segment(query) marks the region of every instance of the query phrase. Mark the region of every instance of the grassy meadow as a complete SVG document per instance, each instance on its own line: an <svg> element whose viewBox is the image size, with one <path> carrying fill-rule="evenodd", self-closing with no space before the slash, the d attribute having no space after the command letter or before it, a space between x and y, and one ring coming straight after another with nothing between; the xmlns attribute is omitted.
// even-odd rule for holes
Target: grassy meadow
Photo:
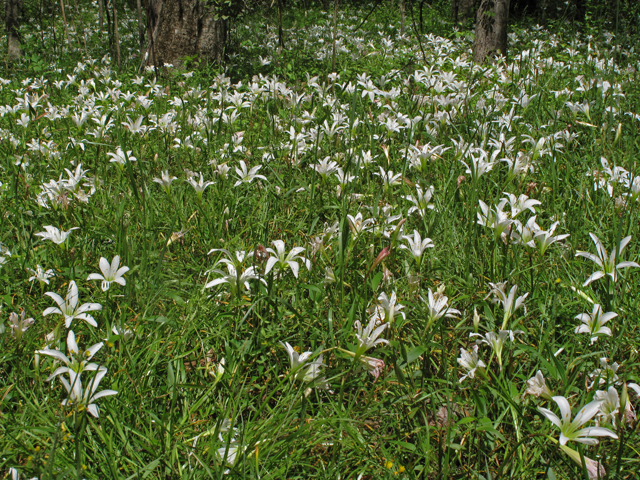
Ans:
<svg viewBox="0 0 640 480"><path fill-rule="evenodd" d="M21 32L26 57L0 74L0 478L157 479L244 478L279 479L470 478L633 479L640 469L637 411L640 405L639 251L640 56L629 39L602 28L514 25L509 34L510 57L482 67L471 62L472 31L453 27L444 10L425 9L422 23L408 15L404 34L390 9L357 9L340 7L334 28L333 11L290 10L285 17L284 48L280 50L275 12L248 14L233 23L228 63L224 68L189 58L184 68L139 69L136 12L122 11L120 69L94 14L71 17L70 46L59 18L23 24Z"/></svg>

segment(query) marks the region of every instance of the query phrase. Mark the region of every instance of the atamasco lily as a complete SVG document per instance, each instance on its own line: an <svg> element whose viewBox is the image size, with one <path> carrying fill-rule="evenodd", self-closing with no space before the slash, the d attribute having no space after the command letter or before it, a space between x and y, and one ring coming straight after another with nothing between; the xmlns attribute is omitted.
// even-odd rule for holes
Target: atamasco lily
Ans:
<svg viewBox="0 0 640 480"><path fill-rule="evenodd" d="M126 285L126 281L123 276L130 268L126 266L119 268L120 258L117 254L112 260L110 264L106 258L101 257L99 264L102 274L93 273L88 276L87 280L102 280L102 286L101 284L102 291L108 291L112 283L117 283L122 286Z"/></svg>
<svg viewBox="0 0 640 480"><path fill-rule="evenodd" d="M83 389L82 384L81 375L71 370L67 372L69 376L69 380L63 377L59 377L68 394L68 398L62 401L62 406L71 406L80 411L85 409L94 417L99 417L99 409L95 402L102 397L115 395L119 392L112 390L104 390L96 393L98 386L107 372L107 368L103 367L99 367L94 377L89 380L87 387Z"/></svg>
<svg viewBox="0 0 640 480"><path fill-rule="evenodd" d="M321 370L324 366L322 353L316 359L312 360L313 352L309 351L298 354L292 346L287 342L280 342L285 349L288 355L291 367L290 371L294 379L306 384L313 382L320 388L328 388L325 379L321 377ZM305 392L306 396L311 391Z"/></svg>
<svg viewBox="0 0 640 480"><path fill-rule="evenodd" d="M599 411L602 401L595 400L584 406L578 413L573 421L571 420L572 416L571 407L567 399L562 396L555 396L551 398L558 406L561 416L559 417L550 410L539 406L537 410L541 413L561 431L559 441L560 445L566 445L568 441L574 441L589 445L594 445L598 443L598 440L591 437L608 436L615 439L619 438L614 432L606 428L600 427L592 427L580 428L590 421Z"/></svg>
<svg viewBox="0 0 640 480"><path fill-rule="evenodd" d="M585 313L580 314L574 317L582 322L582 324L575 328L575 333L586 333L591 335L591 345L598 339L598 335L612 335L611 328L603 326L612 319L618 316L618 314L614 312L609 312L603 313L602 308L599 304L595 304L591 314Z"/></svg>
<svg viewBox="0 0 640 480"><path fill-rule="evenodd" d="M502 369L502 350L507 339L513 341L516 333L522 333L522 331L500 330L498 334L491 332L487 332L484 336L478 333L470 333L470 337L480 337L476 342L476 344L484 343L492 348L497 358L501 371Z"/></svg>
<svg viewBox="0 0 640 480"><path fill-rule="evenodd" d="M275 265L283 272L288 266L296 278L298 278L299 265L298 265L297 260L301 260L308 270L311 270L311 262L306 258L300 255L306 249L303 247L294 247L287 253L285 249L285 243L281 240L276 240L271 243L275 248L275 250L271 248L265 249L272 254L267 261L265 272L266 276Z"/></svg>
<svg viewBox="0 0 640 480"><path fill-rule="evenodd" d="M406 245L400 245L399 249L404 249L409 251L416 263L418 270L419 270L421 265L421 261L424 251L428 248L434 248L434 245L431 239L429 238L422 239L418 231L414 230L413 236L409 235L406 235L402 237L407 243Z"/></svg>
<svg viewBox="0 0 640 480"><path fill-rule="evenodd" d="M592 282L608 275L614 283L617 281L617 271L631 267L636 268L640 268L638 263L630 261L621 262L616 264L617 257L621 256L625 248L630 241L632 237L628 236L622 239L617 247L613 249L610 256L599 239L594 233L589 233L590 236L596 246L597 256L591 253L582 251L578 251L575 255L587 258L597 264L600 269L588 277L582 286L587 286Z"/></svg>
<svg viewBox="0 0 640 480"><path fill-rule="evenodd" d="M55 243L59 245L63 245L72 230L80 229L78 227L74 227L66 231L61 230L53 226L44 226L45 232L39 232L34 235L39 236L46 240L50 240Z"/></svg>
<svg viewBox="0 0 640 480"><path fill-rule="evenodd" d="M102 305L95 303L88 303L78 306L79 300L79 295L76 283L73 280L69 282L68 292L64 300L60 295L53 292L46 292L45 295L49 296L55 301L59 308L51 307L44 310L43 317L53 313L63 315L65 320L65 328L69 328L74 319L81 319L93 327L97 327L97 323L93 317L86 312L94 311L98 311L102 309Z"/></svg>
<svg viewBox="0 0 640 480"><path fill-rule="evenodd" d="M474 345L471 351L460 348L461 355L457 360L458 364L466 370L466 374L462 376L459 380L460 383L464 381L467 378L474 378L477 369L486 367L483 361L479 359L478 352L478 346Z"/></svg>
<svg viewBox="0 0 640 480"><path fill-rule="evenodd" d="M457 315L460 315L460 311L456 309L448 307L448 297L444 293L444 283L437 290L435 295L429 287L427 300L421 297L421 299L426 305L427 311L426 330L437 320L443 317L452 318L456 318Z"/></svg>
<svg viewBox="0 0 640 480"><path fill-rule="evenodd" d="M405 307L401 304L397 304L397 298L395 290L390 296L383 292L379 295L377 304L371 317L371 319L379 323L389 323L393 321L397 312L404 318L406 318L404 312L399 312Z"/></svg>
<svg viewBox="0 0 640 480"><path fill-rule="evenodd" d="M516 298L517 290L517 285L514 285L510 290L508 296L506 293L506 282L501 282L496 284L490 282L489 284L492 288L489 294L485 299L492 294L494 295L494 304L497 300L502 304L504 312L503 321L501 330L505 330L508 322L511 317L520 307L524 307L526 312L526 306L524 306L524 301L530 293L524 293L526 294Z"/></svg>
<svg viewBox="0 0 640 480"><path fill-rule="evenodd" d="M98 365L90 361L93 357L103 346L103 342L95 344L84 351L79 348L77 344L74 332L70 330L67 337L67 352L68 356L64 354L59 350L47 348L36 351L36 353L49 356L65 364L65 366L58 367L46 380L49 381L58 375L71 371L78 375L85 371L94 371L98 369Z"/></svg>

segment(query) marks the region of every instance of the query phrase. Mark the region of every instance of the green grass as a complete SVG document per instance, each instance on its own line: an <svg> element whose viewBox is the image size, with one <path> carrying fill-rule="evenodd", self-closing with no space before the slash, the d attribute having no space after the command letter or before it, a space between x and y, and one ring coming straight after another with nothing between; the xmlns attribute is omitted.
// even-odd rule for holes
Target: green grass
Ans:
<svg viewBox="0 0 640 480"><path fill-rule="evenodd" d="M420 47L408 17L406 38L380 10L353 34L368 12L349 9L339 15L338 80L331 80L332 22L330 14L314 10L286 17L285 50L277 55L277 27L262 28L263 17L247 16L235 26L233 55L225 70L193 61L193 71L146 72L137 83L136 24L122 15L123 67L117 74L93 21L88 24L91 61L66 50L61 25L45 24L42 32L27 24L22 31L28 58L4 72L0 96L0 241L9 251L1 267L0 473L17 467L22 478L458 478L588 478L586 471L558 448L559 432L536 407L559 411L554 401L525 394L528 380L540 369L554 395L567 397L574 414L600 391L639 381L637 269L620 269L616 283L606 277L582 286L598 266L576 252L597 253L589 233L598 236L608 253L623 238L632 234L621 261L638 260L638 202L632 187L638 172L638 55L605 36L514 28L509 61L491 66L469 64L471 41L467 31L440 38L449 25L432 10L427 11ZM61 404L68 396L60 380L46 380L61 363L36 351L48 346L68 353L63 317L43 312L56 304L46 291L65 297L72 279L78 284L80 303L100 303L95 328L76 318L71 325L81 349L104 341L92 361L108 370L97 391L112 389L119 393L98 399L98 419L79 404ZM515 242L510 204L504 206L505 240L478 222L481 201L494 210L506 192L538 200L536 224L569 237L550 245L545 253ZM638 469L638 425L617 417L614 438L580 449L578 456L601 461L609 478L631 478ZM484 364L471 379L457 358L477 340L470 333L498 332L502 327L522 331L506 342L500 358L484 343L476 350ZM379 338L388 340L363 354L355 333L394 292L400 305ZM594 303L618 315L607 323L613 335L576 334L577 315L592 312ZM125 286L113 283L107 292L87 277L117 254L128 268ZM298 274L268 266L266 249L282 239L287 250L303 246ZM79 182L89 201L78 200L68 185L42 202L46 183L68 177L80 163L88 178ZM228 273L225 253L211 249L227 249L238 272L254 267L250 288L206 284ZM525 298L522 306L506 316L502 304L492 302L490 283L506 282ZM414 231L433 241L418 264L404 246ZM19 339L11 334L9 315L23 310L36 321ZM324 177L313 166L327 158L355 179L340 186L334 172ZM409 212L418 187L433 188L432 209ZM62 247L35 235L49 225L71 232ZM428 294L447 296L451 317L429 313ZM603 358L618 363L617 380L591 376ZM293 372L283 342L289 343L310 362ZM265 177L235 186L241 161ZM467 172L474 158L492 159L497 162L480 177ZM55 273L48 286L27 280L38 265ZM187 181L190 171L211 182L200 198ZM364 369L364 355L384 361L377 378ZM503 157L527 161L533 168L515 175ZM156 181L166 169L175 178L168 193ZM349 223L359 213L371 222L358 234ZM136 162L112 163L118 147ZM444 147L411 162L425 145ZM380 170L401 176L386 185ZM516 218L523 224L534 215L527 209ZM139 115L147 132L133 133ZM629 389L630 404L638 408L638 395ZM90 385L93 372L82 373L83 386ZM308 382L316 369L325 380ZM601 157L607 158L611 173L604 173ZM237 261L236 252L257 252ZM98 133L100 119L111 127ZM241 116L225 122L236 108Z"/></svg>

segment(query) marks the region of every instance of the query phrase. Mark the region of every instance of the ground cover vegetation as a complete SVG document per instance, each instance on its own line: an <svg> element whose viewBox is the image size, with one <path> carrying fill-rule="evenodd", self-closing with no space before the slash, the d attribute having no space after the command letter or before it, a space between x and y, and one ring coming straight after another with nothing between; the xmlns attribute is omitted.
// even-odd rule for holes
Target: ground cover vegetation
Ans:
<svg viewBox="0 0 640 480"><path fill-rule="evenodd" d="M139 69L137 17L124 9L120 16L122 65L119 71L93 16L85 14L83 36L70 25L71 39L87 40L87 49L67 50L62 23L22 25L20 32L25 58L4 71L0 83L0 343L0 472L9 477L34 478L633 478L638 470L639 343L638 244L639 57L632 44L599 25L570 31L529 25L511 26L508 57L483 66L471 62L472 33L454 28L438 8L426 8L418 23L409 12L404 34L394 13L365 6L326 11L318 7L286 11L283 49L272 13L251 12L232 26L228 65L219 68L188 58L183 68Z"/></svg>

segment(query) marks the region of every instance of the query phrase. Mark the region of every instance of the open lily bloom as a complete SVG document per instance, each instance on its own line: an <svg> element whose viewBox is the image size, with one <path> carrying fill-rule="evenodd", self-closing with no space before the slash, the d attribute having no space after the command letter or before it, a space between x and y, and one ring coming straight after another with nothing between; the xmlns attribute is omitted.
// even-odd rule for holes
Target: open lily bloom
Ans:
<svg viewBox="0 0 640 480"><path fill-rule="evenodd" d="M55 243L59 245L63 244L66 240L72 230L80 229L78 227L74 227L67 231L64 231L57 228L49 225L50 226L44 226L46 232L39 232L34 235L39 236L46 240L50 240Z"/></svg>
<svg viewBox="0 0 640 480"><path fill-rule="evenodd" d="M70 405L79 410L86 409L93 416L99 418L99 411L98 407L95 403L98 399L107 396L115 395L119 392L112 390L105 390L95 393L101 381L108 371L105 367L99 367L94 377L90 379L88 386L83 389L80 374L72 371L68 371L69 377L69 381L63 377L59 377L68 394L68 398L62 401L62 405L66 406Z"/></svg>
<svg viewBox="0 0 640 480"><path fill-rule="evenodd" d="M561 418L551 411L542 407L538 407L538 411L562 431L559 438L560 445L565 445L569 441L574 441L589 445L594 445L598 443L597 439L590 437L607 436L617 439L617 435L609 429L601 427L594 427L580 428L590 420L599 412L602 401L593 401L583 407L578 413L572 422L571 406L565 397L559 396L552 397L558 406L561 413Z"/></svg>
<svg viewBox="0 0 640 480"><path fill-rule="evenodd" d="M79 375L84 371L94 371L98 369L98 365L94 363L89 362L92 358L103 346L102 342L95 344L84 351L80 350L76 341L74 332L70 330L67 337L67 352L68 356L58 350L47 348L36 351L36 353L49 356L65 364L66 366L57 368L52 375L48 377L47 382L56 376L71 371Z"/></svg>
<svg viewBox="0 0 640 480"><path fill-rule="evenodd" d="M459 379L460 384L467 378L475 378L475 373L478 368L485 368L486 366L483 361L479 359L478 354L478 346L474 345L471 351L466 350L462 348L460 349L461 355L457 360L458 364L465 369L467 373Z"/></svg>
<svg viewBox="0 0 640 480"><path fill-rule="evenodd" d="M602 269L595 272L582 284L586 286L592 282L601 278L608 274L614 283L618 279L617 270L629 268L640 268L639 264L631 261L621 262L616 265L616 256L620 257L632 237L630 236L623 238L617 248L614 248L610 256L599 239L594 233L589 233L596 247L598 254L597 256L588 252L578 251L575 255L590 259Z"/></svg>
<svg viewBox="0 0 640 480"><path fill-rule="evenodd" d="M95 273L89 275L87 280L102 280L102 286L101 284L102 291L108 291L112 283L117 283L123 286L126 285L126 281L123 276L130 268L126 266L119 268L120 258L117 254L110 264L106 258L101 257L99 264L102 274L102 275Z"/></svg>
<svg viewBox="0 0 640 480"><path fill-rule="evenodd" d="M579 319L583 324L575 328L575 333L586 333L591 335L591 345L598 339L598 335L612 335L611 328L603 326L612 319L618 316L618 314L614 312L609 312L603 313L601 306L598 304L594 304L592 314L584 313L577 315L574 319Z"/></svg>
<svg viewBox="0 0 640 480"><path fill-rule="evenodd" d="M65 299L53 292L46 292L45 294L53 299L57 303L58 307L50 307L44 310L43 317L53 313L63 315L65 319L65 328L69 328L74 319L81 319L93 327L97 327L97 323L93 317L86 312L94 311L98 311L102 309L102 305L95 303L88 303L78 306L79 300L79 295L76 283L72 280L70 281L67 295Z"/></svg>
<svg viewBox="0 0 640 480"><path fill-rule="evenodd" d="M308 270L311 270L311 262L299 254L307 250L303 247L293 247L287 254L285 248L285 243L281 240L276 240L272 242L275 249L269 248L265 249L274 256L268 258L265 271L266 276L274 266L278 266L279 269L283 271L288 267L289 267L296 278L298 278L299 265L298 265L297 260L301 260Z"/></svg>

